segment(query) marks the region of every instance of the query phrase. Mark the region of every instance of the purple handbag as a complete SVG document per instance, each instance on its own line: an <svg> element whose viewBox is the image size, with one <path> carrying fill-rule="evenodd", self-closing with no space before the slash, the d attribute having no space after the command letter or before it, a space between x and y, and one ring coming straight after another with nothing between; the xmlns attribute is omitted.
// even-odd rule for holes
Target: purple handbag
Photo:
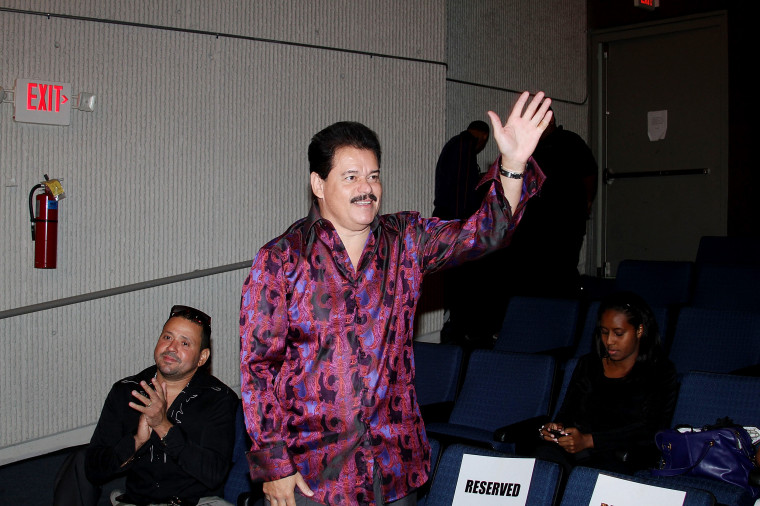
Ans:
<svg viewBox="0 0 760 506"><path fill-rule="evenodd" d="M668 476L687 475L720 480L736 485L750 492L754 498L760 496L760 489L749 485L749 475L753 468L753 451L751 438L743 427L736 425L729 425L718 427L704 427L700 432L688 427L684 433L675 428L661 431L655 435L655 441L661 452L660 468L651 470L652 476Z"/></svg>

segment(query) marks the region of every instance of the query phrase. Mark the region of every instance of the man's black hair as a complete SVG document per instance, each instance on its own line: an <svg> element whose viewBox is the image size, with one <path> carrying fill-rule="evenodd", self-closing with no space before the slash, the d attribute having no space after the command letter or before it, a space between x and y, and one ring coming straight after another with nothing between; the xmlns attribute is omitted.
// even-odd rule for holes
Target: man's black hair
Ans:
<svg viewBox="0 0 760 506"><path fill-rule="evenodd" d="M202 330L201 335L200 350L210 349L210 342L211 330L210 325L206 325L199 321L186 314L178 314L169 317L166 321L164 325L172 318L176 317L185 319L201 327Z"/></svg>
<svg viewBox="0 0 760 506"><path fill-rule="evenodd" d="M376 133L361 123L344 121L332 124L314 135L309 145L308 154L310 172L316 172L322 180L326 180L332 167L335 153L339 148L348 147L371 150L375 154L379 168L381 160L381 150L379 141Z"/></svg>

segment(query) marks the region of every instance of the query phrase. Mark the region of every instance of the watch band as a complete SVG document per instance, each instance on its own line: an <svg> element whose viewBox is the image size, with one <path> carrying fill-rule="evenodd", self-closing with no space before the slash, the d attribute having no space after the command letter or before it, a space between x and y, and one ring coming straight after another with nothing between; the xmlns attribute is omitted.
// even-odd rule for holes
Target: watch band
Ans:
<svg viewBox="0 0 760 506"><path fill-rule="evenodd" d="M524 172L516 172L508 171L504 169L500 161L499 166L499 172L502 176L513 179L522 179L524 176ZM526 166L527 168L527 163Z"/></svg>

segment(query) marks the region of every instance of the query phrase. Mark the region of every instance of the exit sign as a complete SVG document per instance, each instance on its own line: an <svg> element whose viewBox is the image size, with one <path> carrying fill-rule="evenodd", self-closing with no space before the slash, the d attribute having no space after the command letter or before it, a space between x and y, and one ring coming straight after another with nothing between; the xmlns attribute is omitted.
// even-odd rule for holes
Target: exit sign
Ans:
<svg viewBox="0 0 760 506"><path fill-rule="evenodd" d="M659 0L634 0L634 6L642 8L649 10L653 10L660 5Z"/></svg>
<svg viewBox="0 0 760 506"><path fill-rule="evenodd" d="M69 125L71 117L71 83L65 83L26 79L17 79L15 91L15 110L14 119L18 122L59 125Z"/></svg>

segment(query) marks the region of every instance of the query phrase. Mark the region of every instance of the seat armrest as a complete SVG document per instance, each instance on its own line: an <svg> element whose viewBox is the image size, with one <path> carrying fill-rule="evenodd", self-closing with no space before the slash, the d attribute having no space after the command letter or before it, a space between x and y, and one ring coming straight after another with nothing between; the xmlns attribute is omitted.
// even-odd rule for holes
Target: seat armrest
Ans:
<svg viewBox="0 0 760 506"><path fill-rule="evenodd" d="M494 432L493 439L499 442L518 443L523 441L527 438L537 439L537 430L544 424L550 421L548 415L541 415L510 424L495 430Z"/></svg>
<svg viewBox="0 0 760 506"><path fill-rule="evenodd" d="M435 403L420 406L420 409L423 420L426 424L442 422L441 423L449 422L448 421L454 406L454 402L451 401Z"/></svg>

